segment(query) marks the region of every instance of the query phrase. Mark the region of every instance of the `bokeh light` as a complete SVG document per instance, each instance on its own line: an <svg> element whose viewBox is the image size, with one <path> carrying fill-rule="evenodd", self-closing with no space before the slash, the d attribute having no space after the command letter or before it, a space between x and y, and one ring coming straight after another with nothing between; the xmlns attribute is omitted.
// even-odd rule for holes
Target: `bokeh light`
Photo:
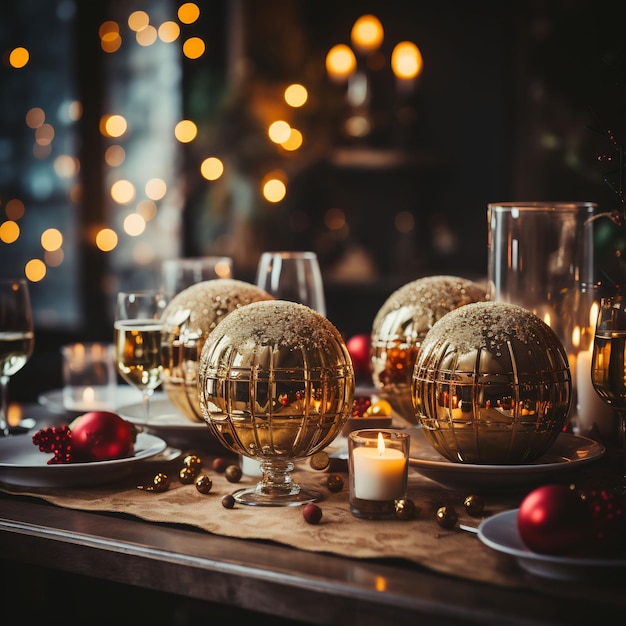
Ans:
<svg viewBox="0 0 626 626"><path fill-rule="evenodd" d="M136 31L140 31L148 26L150 20L148 14L144 11L138 10L131 13L128 19L128 25L131 30Z"/></svg>
<svg viewBox="0 0 626 626"><path fill-rule="evenodd" d="M423 61L421 53L417 46L413 43L409 41L405 41L397 44L394 48L392 53L391 62L392 69L397 78L409 80L416 78L421 73L423 66Z"/></svg>
<svg viewBox="0 0 626 626"><path fill-rule="evenodd" d="M14 198L9 200L6 204L5 209L5 213L8 218L14 220L18 220L24 215L25 211L25 206L23 202L18 199Z"/></svg>
<svg viewBox="0 0 626 626"><path fill-rule="evenodd" d="M175 127L174 133L176 138L182 143L188 143L192 141L196 138L198 130L196 125L193 121L189 120L181 120Z"/></svg>
<svg viewBox="0 0 626 626"><path fill-rule="evenodd" d="M45 276L47 272L46 265L42 260L38 259L31 259L26 263L25 270L25 274L28 280L32 282L38 282L42 280Z"/></svg>
<svg viewBox="0 0 626 626"><path fill-rule="evenodd" d="M285 150L290 151L294 151L298 149L302 146L303 142L303 136L301 132L295 128L291 128L289 136L281 145Z"/></svg>
<svg viewBox="0 0 626 626"><path fill-rule="evenodd" d="M146 225L145 219L137 213L131 213L124 219L123 224L124 231L130 236L139 236L145 231Z"/></svg>
<svg viewBox="0 0 626 626"><path fill-rule="evenodd" d="M275 203L282 201L286 195L286 185L280 178L269 175L262 181L262 195L268 202Z"/></svg>
<svg viewBox="0 0 626 626"><path fill-rule="evenodd" d="M136 40L139 45L146 47L151 45L156 42L158 35L157 30L153 25L149 25L144 28L136 33Z"/></svg>
<svg viewBox="0 0 626 626"><path fill-rule="evenodd" d="M0 241L1 241L7 244L11 244L15 242L19 238L20 234L20 227L14 220L8 220L0 224Z"/></svg>
<svg viewBox="0 0 626 626"><path fill-rule="evenodd" d="M308 91L303 85L296 83L290 85L285 89L284 96L285 102L290 106L296 108L302 107L308 101Z"/></svg>
<svg viewBox="0 0 626 626"><path fill-rule="evenodd" d="M102 116L100 123L100 131L105 137L118 138L125 134L127 129L127 121L122 115L116 114Z"/></svg>
<svg viewBox="0 0 626 626"><path fill-rule="evenodd" d="M351 40L355 48L362 53L366 53L378 49L382 44L384 36L384 31L380 20L372 14L367 14L360 17L354 24L351 33Z"/></svg>
<svg viewBox="0 0 626 626"><path fill-rule="evenodd" d="M111 167L117 167L123 163L125 159L126 155L125 150L121 146L117 145L113 145L106 149L104 156L105 162Z"/></svg>
<svg viewBox="0 0 626 626"><path fill-rule="evenodd" d="M63 241L63 235L58 229L54 228L47 228L41 235L41 245L44 250L49 251L53 251L58 249L62 247Z"/></svg>
<svg viewBox="0 0 626 626"><path fill-rule="evenodd" d="M291 132L291 127L287 122L282 120L278 120L269 125L268 131L268 135L271 141L280 144L288 140Z"/></svg>
<svg viewBox="0 0 626 626"><path fill-rule="evenodd" d="M222 175L224 171L224 167L223 163L219 158L215 157L207 157L202 163L200 168L201 174L206 180L213 181L219 179Z"/></svg>
<svg viewBox="0 0 626 626"><path fill-rule="evenodd" d="M159 26L158 31L158 36L163 42L168 43L174 42L180 35L180 29L179 25L175 22L171 21L166 21Z"/></svg>
<svg viewBox="0 0 626 626"><path fill-rule="evenodd" d="M112 184L110 191L111 196L114 201L119 204L126 204L130 202L134 199L136 194L134 185L129 180L118 180Z"/></svg>
<svg viewBox="0 0 626 626"><path fill-rule="evenodd" d="M183 52L184 56L192 60L197 59L203 55L206 49L205 42L201 38L197 37L191 37L184 42L183 47Z"/></svg>
<svg viewBox="0 0 626 626"><path fill-rule="evenodd" d="M194 22L198 19L200 14L200 10L198 6L194 3L189 2L181 5L178 10L177 15L181 23L186 24L190 24Z"/></svg>
<svg viewBox="0 0 626 626"><path fill-rule="evenodd" d="M24 67L28 64L30 57L29 51L23 47L15 47L10 53L8 58L10 66L16 69L20 69Z"/></svg>
<svg viewBox="0 0 626 626"><path fill-rule="evenodd" d="M115 249L118 243L118 237L116 233L112 229L106 228L102 228L96 235L95 242L98 249L102 251L107 252Z"/></svg>
<svg viewBox="0 0 626 626"><path fill-rule="evenodd" d="M352 50L346 44L337 44L331 48L326 57L326 69L332 80L339 81L346 81L356 69L356 59Z"/></svg>
<svg viewBox="0 0 626 626"><path fill-rule="evenodd" d="M152 200L156 201L162 199L166 195L167 191L167 185L163 179L157 178L153 178L148 181L145 186L145 192L147 197Z"/></svg>

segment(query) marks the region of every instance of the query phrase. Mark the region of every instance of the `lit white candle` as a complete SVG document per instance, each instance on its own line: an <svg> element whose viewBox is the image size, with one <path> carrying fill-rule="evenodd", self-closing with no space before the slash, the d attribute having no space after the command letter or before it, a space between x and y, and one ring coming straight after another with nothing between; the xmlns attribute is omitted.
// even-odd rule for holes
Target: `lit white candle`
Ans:
<svg viewBox="0 0 626 626"><path fill-rule="evenodd" d="M592 349L579 351L576 361L576 381L578 426L582 434L588 433L595 423L602 436L610 436L613 431L613 409L602 400L593 387L591 375Z"/></svg>
<svg viewBox="0 0 626 626"><path fill-rule="evenodd" d="M354 490L356 498L365 500L380 501L386 501L403 498L405 494L407 465L404 453L399 449L385 447L383 435L379 432L377 447L360 446L353 449Z"/></svg>

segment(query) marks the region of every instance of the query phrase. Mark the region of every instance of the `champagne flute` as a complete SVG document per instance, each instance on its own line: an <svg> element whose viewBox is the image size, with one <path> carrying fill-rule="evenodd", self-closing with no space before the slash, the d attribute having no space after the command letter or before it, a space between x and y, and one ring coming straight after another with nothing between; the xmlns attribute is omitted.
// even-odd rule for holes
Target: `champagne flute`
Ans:
<svg viewBox="0 0 626 626"><path fill-rule="evenodd" d="M117 297L117 305L114 326L114 339L116 367L123 378L130 384L142 392L146 421L150 420L150 399L154 391L162 383L164 372L161 356L162 326L161 315L167 303L164 294L154 291L145 292L120 292Z"/></svg>
<svg viewBox="0 0 626 626"><path fill-rule="evenodd" d="M622 486L626 486L626 333L626 296L617 295L601 299L594 340L591 370L592 383L594 388L604 402L615 409L615 413L618 420L617 426L619 441Z"/></svg>
<svg viewBox="0 0 626 626"><path fill-rule="evenodd" d="M7 417L8 399L8 385L10 377L20 370L26 363L32 354L34 347L34 334L32 314L28 286L25 279L7 279L0 281L0 391L1 395L0 416L0 436L6 436L10 434Z"/></svg>
<svg viewBox="0 0 626 626"><path fill-rule="evenodd" d="M322 315L326 315L325 299L322 278L317 256L314 252L306 251L276 251L274 252L264 252L260 258L257 270L256 285L278 299L297 302L308 306Z"/></svg>

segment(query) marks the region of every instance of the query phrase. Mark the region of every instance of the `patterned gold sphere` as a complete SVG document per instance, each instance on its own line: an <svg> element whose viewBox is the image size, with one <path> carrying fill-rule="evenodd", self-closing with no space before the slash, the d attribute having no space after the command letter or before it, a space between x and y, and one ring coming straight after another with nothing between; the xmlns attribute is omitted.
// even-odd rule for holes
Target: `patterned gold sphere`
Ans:
<svg viewBox="0 0 626 626"><path fill-rule="evenodd" d="M467 279L445 275L420 278L401 287L390 295L378 312L373 323L371 335L371 358L373 383L380 396L388 401L396 412L410 423L416 423L411 397L411 378L422 341L435 322L447 313L462 305L486 299L486 289Z"/></svg>
<svg viewBox="0 0 626 626"><path fill-rule="evenodd" d="M173 297L162 314L164 333L162 348L164 364L164 375L163 388L172 404L183 415L193 422L203 422L197 390L197 373L201 352L208 335L227 314L242 306L258 301L273 299L268 293L249 283L233 279L213 279L190 286Z"/></svg>
<svg viewBox="0 0 626 626"><path fill-rule="evenodd" d="M338 434L351 412L354 392L354 373L349 353L339 332L330 321L312 309L298 303L277 300L258 302L239 308L224 319L209 336L202 351L199 372L200 403L204 419L220 442L231 451L259 460L276 459L291 461L305 458L326 447Z"/></svg>
<svg viewBox="0 0 626 626"><path fill-rule="evenodd" d="M543 455L552 445L565 424L570 407L572 384L567 355L559 338L551 328L531 312L516 305L492 302L468 304L447 314L436 323L423 340L413 376L412 400L425 437L441 455L451 461L478 464L518 464L529 463Z"/></svg>

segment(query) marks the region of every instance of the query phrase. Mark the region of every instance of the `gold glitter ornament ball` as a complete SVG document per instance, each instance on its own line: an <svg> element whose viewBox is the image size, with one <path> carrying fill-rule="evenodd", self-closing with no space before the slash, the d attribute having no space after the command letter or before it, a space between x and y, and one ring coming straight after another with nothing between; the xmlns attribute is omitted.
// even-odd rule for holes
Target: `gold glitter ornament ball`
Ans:
<svg viewBox="0 0 626 626"><path fill-rule="evenodd" d="M227 314L242 306L258 301L274 299L271 295L252 284L234 279L213 279L195 284L178 293L169 303L162 314L164 333L162 348L164 364L164 375L163 388L174 407L183 415L193 422L203 423L197 388L197 374L201 352L208 335Z"/></svg>
<svg viewBox="0 0 626 626"><path fill-rule="evenodd" d="M553 330L532 312L512 304L491 302L469 304L445 315L430 330L423 341L413 375L412 400L425 437L441 455L454 462L509 465L529 463L539 458L548 450L564 427L570 409L572 384L567 355L561 341Z"/></svg>
<svg viewBox="0 0 626 626"><path fill-rule="evenodd" d="M354 372L349 354L341 334L329 320L310 308L294 302L275 300L254 303L234 311L209 335L202 352L199 373L200 402L204 419L220 442L231 451L262 461L270 460L293 461L311 456L334 440L351 413L354 391Z"/></svg>
<svg viewBox="0 0 626 626"><path fill-rule="evenodd" d="M411 397L411 379L422 341L432 326L445 314L463 305L486 300L486 289L472 281L454 276L439 275L420 278L401 287L390 295L378 312L373 323L371 335L371 358L373 383L380 396L389 402L395 411L410 423L416 423Z"/></svg>

